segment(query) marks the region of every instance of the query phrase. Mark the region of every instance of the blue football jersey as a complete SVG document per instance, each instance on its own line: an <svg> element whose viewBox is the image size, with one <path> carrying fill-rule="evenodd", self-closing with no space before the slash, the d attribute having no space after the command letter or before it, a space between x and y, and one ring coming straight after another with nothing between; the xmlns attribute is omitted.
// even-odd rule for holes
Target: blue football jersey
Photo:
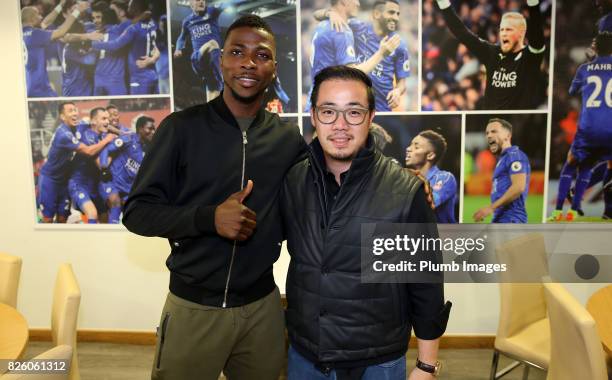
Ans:
<svg viewBox="0 0 612 380"><path fill-rule="evenodd" d="M79 154L76 154L74 161L75 161L72 175L70 180L86 188L94 189L99 179L99 170L95 161L96 157L91 157ZM76 134L80 141L82 143L89 146L97 144L100 141L101 135L88 126L80 129Z"/></svg>
<svg viewBox="0 0 612 380"><path fill-rule="evenodd" d="M354 64L358 62L355 50L353 33L351 29L346 29L340 32L334 31L328 19L319 23L313 35L311 43L311 55L310 59L311 69L311 80L314 84L314 79L321 70L329 66ZM307 112L310 108L310 100L309 98L306 107Z"/></svg>
<svg viewBox="0 0 612 380"><path fill-rule="evenodd" d="M23 28L24 51L26 71L27 97L54 97L58 95L52 89L50 85L46 67L46 53L45 49L51 44L51 36L53 32L27 26Z"/></svg>
<svg viewBox="0 0 612 380"><path fill-rule="evenodd" d="M389 92L393 90L394 80L404 79L410 75L410 62L408 48L403 40L392 54L383 58L369 74L372 81L375 94L376 106L376 111L391 111L386 98ZM382 38L376 34L371 23L367 23L357 19L353 18L348 21L355 37L355 48L358 60L361 64L369 59L378 51ZM388 37L392 37L396 33L391 33Z"/></svg>
<svg viewBox="0 0 612 380"><path fill-rule="evenodd" d="M431 187L435 209L436 218L438 223L456 223L455 212L455 206L457 198L457 183L453 174L447 171L440 170L437 166L433 166L427 173L426 179L427 179Z"/></svg>
<svg viewBox="0 0 612 380"><path fill-rule="evenodd" d="M50 147L46 161L41 169L41 174L56 181L63 181L68 179L72 171L72 161L76 151L81 142L79 140L76 135L77 129L73 130L68 126L62 123L55 131L52 138Z"/></svg>
<svg viewBox="0 0 612 380"><path fill-rule="evenodd" d="M115 52L128 46L128 69L131 82L136 78L143 78L156 80L157 76L154 66L150 66L142 69L136 65L136 61L144 56L151 57L156 45L157 24L152 20L138 22L127 27L118 38L111 40L93 42L92 47L99 50L105 50Z"/></svg>
<svg viewBox="0 0 612 380"><path fill-rule="evenodd" d="M582 98L582 106L578 128L593 141L599 138L604 138L608 139L612 131L612 98L609 97L609 91L612 86L612 56L596 57L593 61L583 64L578 68L569 90L571 95L581 94Z"/></svg>
<svg viewBox="0 0 612 380"><path fill-rule="evenodd" d="M106 157L113 155L113 160L111 164L111 171L113 178L113 183L120 192L125 193L129 193L134 180L137 174L145 154L142 144L136 132L128 135L123 135L116 139L110 144L106 146L100 156L102 161L108 162Z"/></svg>
<svg viewBox="0 0 612 380"><path fill-rule="evenodd" d="M225 7L221 5L212 6L208 5L203 15L193 13L185 18L182 23L181 32L176 42L176 50L182 50L186 47L187 35L190 38L193 51L197 51L206 43L211 40L215 40L222 47L221 33L218 23L218 19Z"/></svg>
<svg viewBox="0 0 612 380"><path fill-rule="evenodd" d="M96 54L92 52L84 54L80 52L78 46L71 44L64 44L61 57L62 63L62 92L63 96L89 96L93 95L93 86L90 68L92 69L96 62Z"/></svg>
<svg viewBox="0 0 612 380"><path fill-rule="evenodd" d="M491 203L497 201L510 187L512 183L511 179L511 175L526 173L526 186L520 196L510 203L504 206L499 207L494 211L493 222L503 223L504 222L515 221L523 223L527 223L527 214L525 204L528 193L531 170L529 160L525 153L520 150L518 146L511 146L503 151L497 161L496 167L493 174L493 180L491 194Z"/></svg>
<svg viewBox="0 0 612 380"><path fill-rule="evenodd" d="M103 82L106 80L119 80L124 81L126 74L126 67L125 63L126 59L126 48L113 51L101 50L98 53L98 61L96 65L95 74L96 83L99 82ZM105 39L108 41L113 41L119 38L124 31L131 25L131 21L127 20L119 24L113 25L107 25L105 28Z"/></svg>

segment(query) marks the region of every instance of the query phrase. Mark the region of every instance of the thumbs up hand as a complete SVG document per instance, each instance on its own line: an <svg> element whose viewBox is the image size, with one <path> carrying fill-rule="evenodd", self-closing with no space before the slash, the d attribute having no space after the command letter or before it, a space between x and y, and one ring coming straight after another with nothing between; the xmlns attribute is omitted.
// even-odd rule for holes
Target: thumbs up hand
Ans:
<svg viewBox="0 0 612 380"><path fill-rule="evenodd" d="M253 181L249 180L243 190L232 194L221 204L215 210L215 226L217 233L221 236L232 240L245 241L252 235L256 225L256 213L243 204L245 199L249 196L253 189Z"/></svg>

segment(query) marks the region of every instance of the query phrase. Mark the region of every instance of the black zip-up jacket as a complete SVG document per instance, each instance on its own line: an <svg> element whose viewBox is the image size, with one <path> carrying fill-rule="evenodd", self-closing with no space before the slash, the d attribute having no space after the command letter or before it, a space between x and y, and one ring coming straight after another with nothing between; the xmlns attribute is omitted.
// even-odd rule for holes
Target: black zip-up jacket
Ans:
<svg viewBox="0 0 612 380"><path fill-rule="evenodd" d="M179 297L204 305L234 307L252 302L270 293L275 287L272 265L278 259L283 238L278 202L279 189L286 172L306 147L298 128L281 121L278 116L261 109L244 135L221 96L210 102L173 113L164 119L154 136L150 149L144 159L124 208L123 224L132 232L140 235L164 237L170 241L171 253L166 262L170 272L170 291ZM253 180L254 188L243 204L257 213L257 226L253 235L246 242L235 242L217 235L214 223L215 209L233 193L240 191L249 179ZM234 258L230 275L230 262L233 254Z"/></svg>
<svg viewBox="0 0 612 380"><path fill-rule="evenodd" d="M327 212L326 170L321 147L317 139L312 142L309 158L298 163L288 172L281 191L281 211L287 234L288 249L291 257L286 286L288 306L286 317L290 342L295 349L320 368L357 368L386 362L402 356L406 352L412 326L418 339L437 339L445 330L451 305L444 303L443 284L386 284L361 282L361 224L381 222L392 223L435 223L435 215L427 203L421 180L409 173L374 149L370 135L367 148L360 151L343 180L331 208Z"/></svg>

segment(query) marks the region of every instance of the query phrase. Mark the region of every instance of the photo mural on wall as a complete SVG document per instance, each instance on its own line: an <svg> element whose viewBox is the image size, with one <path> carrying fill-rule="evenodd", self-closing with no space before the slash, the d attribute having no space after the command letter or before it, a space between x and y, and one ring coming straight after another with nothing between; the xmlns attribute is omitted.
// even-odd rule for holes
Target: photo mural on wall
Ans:
<svg viewBox="0 0 612 380"><path fill-rule="evenodd" d="M213 99L224 90L221 62L225 33L234 20L246 15L259 15L269 24L275 35L277 76L266 92L263 107L300 127L307 142L315 136L310 120L310 94L315 74L325 67L340 64L355 66L366 72L373 83L376 114L371 132L379 149L402 167L424 176L432 187L438 220L442 223L522 223L608 221L612 215L612 122L612 1L576 2L560 0L520 0L487 1L477 0L224 0L19 0L23 42L24 84L26 88L37 226L49 223L90 224L120 224L122 207L157 128L167 115Z"/></svg>

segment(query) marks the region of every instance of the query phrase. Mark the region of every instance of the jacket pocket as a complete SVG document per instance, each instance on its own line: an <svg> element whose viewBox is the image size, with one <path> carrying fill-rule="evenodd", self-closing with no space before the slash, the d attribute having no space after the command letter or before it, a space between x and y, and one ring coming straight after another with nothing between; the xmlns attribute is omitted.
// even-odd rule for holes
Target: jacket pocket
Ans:
<svg viewBox="0 0 612 380"><path fill-rule="evenodd" d="M159 346L157 355L156 368L157 369L159 370L161 366L162 358L164 343L165 343L167 326L169 322L170 317L170 313L166 313L163 318L161 326L160 326L158 331L159 337Z"/></svg>

